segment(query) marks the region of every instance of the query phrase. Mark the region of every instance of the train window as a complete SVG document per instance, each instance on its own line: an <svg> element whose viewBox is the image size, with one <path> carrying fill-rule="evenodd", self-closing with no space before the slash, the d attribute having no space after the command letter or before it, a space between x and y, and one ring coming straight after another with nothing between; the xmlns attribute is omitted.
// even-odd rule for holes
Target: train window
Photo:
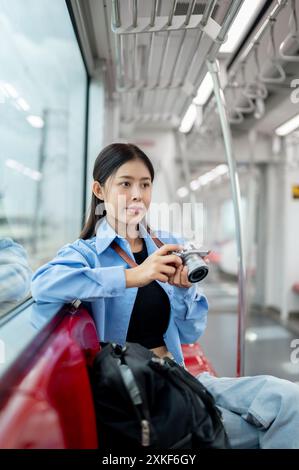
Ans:
<svg viewBox="0 0 299 470"><path fill-rule="evenodd" d="M82 178L84 162L87 75L65 1L31 0L0 0L0 138L1 142L0 165L0 316L28 296L31 272L54 255L60 246L77 237L81 226L83 207L83 182Z"/></svg>
<svg viewBox="0 0 299 470"><path fill-rule="evenodd" d="M61 307L61 305L49 304L38 308L32 300L28 300L8 314L4 315L0 318L0 378L5 373L18 357L20 358L24 350L28 345L37 340L37 332L40 326L40 322L42 321L43 315L47 316L48 322L52 319ZM39 310L39 316L36 315L37 309Z"/></svg>

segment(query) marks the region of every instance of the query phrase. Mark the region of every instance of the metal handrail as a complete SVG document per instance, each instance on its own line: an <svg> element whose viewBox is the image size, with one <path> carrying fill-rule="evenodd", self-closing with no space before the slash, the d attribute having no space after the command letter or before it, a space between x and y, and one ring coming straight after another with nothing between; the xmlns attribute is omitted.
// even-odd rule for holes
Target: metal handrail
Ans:
<svg viewBox="0 0 299 470"><path fill-rule="evenodd" d="M264 22L261 27L257 32L252 40L246 48L244 52L239 56L234 63L233 69L231 73L234 73L238 69L238 65L244 63L242 62L247 61L250 55L256 48L261 42L261 40L267 31L268 27L271 22L271 19L276 19L282 10L287 6L288 0L278 0L276 4Z"/></svg>
<svg viewBox="0 0 299 470"><path fill-rule="evenodd" d="M299 56L297 56L285 54L284 50L291 39L295 40L298 44L299 46L299 27L297 15L296 8L295 0L292 0L292 17L294 25L294 31L291 31L284 40L281 44L279 48L279 54L282 59L286 61L293 62L299 62Z"/></svg>
<svg viewBox="0 0 299 470"><path fill-rule="evenodd" d="M196 2L196 0L191 0L189 4L185 20L184 25L188 26L187 25L189 24L191 16L193 12Z"/></svg>
<svg viewBox="0 0 299 470"><path fill-rule="evenodd" d="M114 30L122 26L120 15L119 0L112 0L112 25ZM205 10L201 19L199 27L204 28L207 24L217 0L211 0L206 6ZM149 26L152 27L156 25L157 9L157 0L153 0ZM184 22L184 27L188 26L196 3L196 1L192 0L189 5ZM173 21L175 9L177 4L177 0L173 0L168 16L167 27L171 27ZM138 27L137 3L136 0L134 0L132 4L132 15L133 21L132 26ZM164 28L160 31L166 31L168 39L164 41L162 57L163 55L165 57L170 38L168 36L171 31ZM154 41L154 31L149 31L151 35L150 41L149 58L152 56L152 52ZM145 83L135 88L136 90L154 89L148 83L147 79ZM160 79L156 81L154 88L159 88L164 89L172 85L168 82L165 86L161 87L161 81ZM121 86L119 91L127 91L132 89L132 86L127 87ZM178 58L181 53L184 40L181 45L177 54L177 58ZM183 39L185 39L187 30L181 27L178 29L183 29ZM171 83L172 83L175 71L175 66L171 73ZM202 36L202 32L195 46L197 46ZM117 61L122 54L117 53ZM117 48L121 43L117 41ZM139 34L133 31L132 34ZM149 61L147 69L149 70ZM139 32L143 33L147 30ZM120 33L116 35L123 35ZM193 53L191 60L193 59ZM176 58L175 65L177 62ZM120 69L123 65L122 63ZM182 85L179 84L178 87Z"/></svg>
<svg viewBox="0 0 299 470"><path fill-rule="evenodd" d="M217 0L211 0L208 4L207 2L200 24L200 28L199 33L195 41L188 57L187 61L185 65L184 72L182 73L182 77L178 85L179 87L183 87L186 80L187 73L193 66L196 56L196 52L198 49L204 32L203 29L207 23L209 18L212 13L217 2ZM182 109L186 108L186 102L189 102L189 98L188 95L184 101ZM174 99L171 107L174 108L175 99ZM182 113L178 113L179 115Z"/></svg>
<svg viewBox="0 0 299 470"><path fill-rule="evenodd" d="M282 83L286 80L286 75L284 70L280 64L279 62L279 58L277 53L276 48L274 33L274 29L276 21L277 21L276 18L271 18L270 21L270 45L272 53L272 56L270 60L271 66L278 72L279 76L277 77L266 76L264 72L265 67L267 67L267 63L262 69L260 75L260 80L264 83L268 83L273 84L278 83Z"/></svg>
<svg viewBox="0 0 299 470"><path fill-rule="evenodd" d="M242 90L241 95L242 93L242 97L246 99L248 104L248 106L243 106L237 105L235 109L243 113L250 113L254 111L255 107L254 103L251 98L247 97L246 96L243 91L246 85L245 64L246 66L245 60L241 65L241 69L242 81L239 85Z"/></svg>
<svg viewBox="0 0 299 470"><path fill-rule="evenodd" d="M236 236L238 259L238 284L239 288L238 309L238 331L237 354L237 376L244 376L245 335L246 299L246 276L244 252L243 229L241 215L241 196L238 175L236 167L236 163L233 152L232 138L229 124L227 116L224 95L221 88L219 76L219 68L217 62L208 60L207 65L208 69L212 76L214 92L215 97L219 114L224 142L225 150L229 171L235 219Z"/></svg>
<svg viewBox="0 0 299 470"><path fill-rule="evenodd" d="M119 0L112 0L112 23L114 28L118 28L121 26L120 13L119 4Z"/></svg>
<svg viewBox="0 0 299 470"><path fill-rule="evenodd" d="M137 27L138 19L138 11L137 0L131 0L132 2L132 27L135 28Z"/></svg>
<svg viewBox="0 0 299 470"><path fill-rule="evenodd" d="M221 45L225 40L229 28L240 8L244 0L234 0L232 7L227 13L226 15L220 31L215 41L211 45L207 53L207 59L210 61L214 61ZM197 90L206 72L206 65L207 64L203 63L198 72L196 77L194 81L194 89L192 94L192 98L196 98ZM187 96L179 113L179 115L183 115L189 103L191 97Z"/></svg>
<svg viewBox="0 0 299 470"><path fill-rule="evenodd" d="M259 42L255 42L254 47L254 57L256 68L256 77L255 81L248 83L245 87L243 92L246 97L251 99L255 99L259 98L264 100L265 99L266 99L268 95L268 91L265 85L261 82L260 78L261 74L261 69L258 56L258 50Z"/></svg>
<svg viewBox="0 0 299 470"><path fill-rule="evenodd" d="M240 57L237 63L241 63L241 72L243 76L243 81L241 85L244 88L242 92L243 95L248 101L249 106L244 107L236 105L233 110L242 113L253 112L255 107L252 100L265 100L268 95L268 91L264 83L279 83L285 81L285 73L278 61L279 57L276 51L276 48L274 40L274 26L276 19L281 11L287 5L287 0L281 0L275 6L266 20L258 31L253 40ZM270 37L273 54L272 64L278 69L280 76L278 77L265 77L262 72L258 57L258 49L261 39L267 31L269 24L270 26ZM253 51L257 73L255 81L246 84L245 69L248 58ZM235 66L230 75L230 79L236 75L238 69ZM198 75L202 72L199 70Z"/></svg>
<svg viewBox="0 0 299 470"><path fill-rule="evenodd" d="M198 25L195 19L191 22L192 15L196 4L196 0L190 0L183 25L178 18L174 21L174 15L178 0L172 0L167 23L164 27L160 28L160 24L157 20L157 14L158 0L153 0L150 15L148 28L144 28L145 22L138 19L138 9L137 0L131 0L131 15L132 19L131 30L126 25L122 25L119 0L112 0L112 27L116 35L116 59L118 91L123 92L138 92L138 100L142 100L143 92L147 90L167 90L163 98L162 105L166 101L172 88L183 88L187 94L183 107L196 95L198 86L196 82L202 80L205 67L203 63L195 79L189 86L185 86L187 73L194 64L196 53L204 33L208 35L212 42L208 52L209 59L215 58L221 44L226 38L227 31L244 0L234 0L226 14L221 26L211 17L218 0L210 0L206 5ZM132 40L134 47L132 62L133 70L135 71L137 60L137 34L146 32L150 35L149 52L146 66L147 74L142 76L143 81L136 82L136 73L133 72L132 80L128 81L125 64L124 51L124 42L119 38L129 33L134 35ZM170 43L172 30L183 30L177 50L175 59L165 84L161 83L165 61ZM184 66L184 72L179 83L174 83L175 75L178 65L182 58L182 54L189 27L199 29L199 33L193 44L192 50ZM157 76L154 85L149 83L149 79L155 44L155 35L158 30L166 32L163 44L162 54ZM157 30L153 31L149 28L156 26ZM170 109L175 108L169 103Z"/></svg>
<svg viewBox="0 0 299 470"><path fill-rule="evenodd" d="M150 26L152 27L154 26L157 13L158 0L153 0L152 9L151 13Z"/></svg>
<svg viewBox="0 0 299 470"><path fill-rule="evenodd" d="M198 36L194 42L192 50L191 50L188 58L187 63L185 66L184 72L182 75L182 79L179 86L183 86L184 81L188 70L193 66L193 63L195 59L197 49L199 48L199 45L203 35L203 29L206 25L210 16L212 13L217 2L217 0L212 0L206 5L200 24L200 28Z"/></svg>
<svg viewBox="0 0 299 470"><path fill-rule="evenodd" d="M173 19L173 18L175 11L177 3L177 0L172 0L172 5L169 13L167 25L168 27L172 25Z"/></svg>
<svg viewBox="0 0 299 470"><path fill-rule="evenodd" d="M233 107L231 110L232 114L234 113L238 115L241 114L242 118L239 119L239 123L243 121L243 114L246 114L251 113L255 110L255 106L253 101L249 98L248 98L243 95L241 95L242 99L246 99L247 101L247 105L243 106L238 104L238 98L236 95L236 90L241 88L240 84L237 82L233 81L231 85L227 85L225 89L231 89L233 98ZM232 121L230 122L238 123L236 120Z"/></svg>

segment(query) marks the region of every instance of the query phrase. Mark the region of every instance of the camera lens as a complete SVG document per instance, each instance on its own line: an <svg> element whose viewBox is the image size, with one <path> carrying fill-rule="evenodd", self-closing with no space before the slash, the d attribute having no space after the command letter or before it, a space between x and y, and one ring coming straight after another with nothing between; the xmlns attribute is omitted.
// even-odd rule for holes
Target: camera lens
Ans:
<svg viewBox="0 0 299 470"><path fill-rule="evenodd" d="M201 257L199 255L195 254L188 254L184 255L184 264L187 265L188 269L188 278L189 282L193 283L198 282L202 280L207 276L208 272L208 267Z"/></svg>

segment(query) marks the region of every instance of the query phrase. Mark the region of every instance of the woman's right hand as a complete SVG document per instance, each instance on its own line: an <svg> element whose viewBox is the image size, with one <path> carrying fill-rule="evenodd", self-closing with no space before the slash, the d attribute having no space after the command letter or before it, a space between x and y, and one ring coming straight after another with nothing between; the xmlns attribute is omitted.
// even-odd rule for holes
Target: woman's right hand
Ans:
<svg viewBox="0 0 299 470"><path fill-rule="evenodd" d="M177 244L165 244L151 255L142 263L137 267L125 270L126 280L126 287L142 287L154 281L168 282L169 278L173 276L179 266L182 265L182 261L180 257L174 254L168 254L169 252L182 250L182 246Z"/></svg>

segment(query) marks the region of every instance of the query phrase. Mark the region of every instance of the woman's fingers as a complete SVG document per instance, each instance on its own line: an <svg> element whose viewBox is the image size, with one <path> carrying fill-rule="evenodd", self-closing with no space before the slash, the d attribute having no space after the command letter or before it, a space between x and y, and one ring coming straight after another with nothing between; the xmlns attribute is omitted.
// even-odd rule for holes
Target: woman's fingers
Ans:
<svg viewBox="0 0 299 470"><path fill-rule="evenodd" d="M183 287L188 288L192 286L192 285L193 284L188 281L188 270L187 266L181 266L177 267L175 274L170 277L168 282L173 285L177 286L178 287Z"/></svg>
<svg viewBox="0 0 299 470"><path fill-rule="evenodd" d="M176 267L182 265L182 260L179 256L175 255L164 255L161 259L162 262L166 264L176 265L174 266Z"/></svg>
<svg viewBox="0 0 299 470"><path fill-rule="evenodd" d="M168 255L169 251L170 253L173 251L179 251L183 249L183 248L181 245L177 244L166 244L162 246L157 252L158 253L161 255Z"/></svg>
<svg viewBox="0 0 299 470"><path fill-rule="evenodd" d="M182 265L178 267L174 276L174 285L179 286L181 281L181 273L183 269L183 265Z"/></svg>
<svg viewBox="0 0 299 470"><path fill-rule="evenodd" d="M157 276L157 280L159 280L161 282L166 282L164 283L168 282L168 276L164 274L160 273L158 277Z"/></svg>
<svg viewBox="0 0 299 470"><path fill-rule="evenodd" d="M176 271L176 268L172 266L167 265L163 265L161 269L161 273L162 271L163 273L168 275L169 276L174 276Z"/></svg>
<svg viewBox="0 0 299 470"><path fill-rule="evenodd" d="M193 284L189 282L188 277L188 270L187 266L184 266L183 270L181 272L181 286L184 287L191 287L192 285Z"/></svg>

